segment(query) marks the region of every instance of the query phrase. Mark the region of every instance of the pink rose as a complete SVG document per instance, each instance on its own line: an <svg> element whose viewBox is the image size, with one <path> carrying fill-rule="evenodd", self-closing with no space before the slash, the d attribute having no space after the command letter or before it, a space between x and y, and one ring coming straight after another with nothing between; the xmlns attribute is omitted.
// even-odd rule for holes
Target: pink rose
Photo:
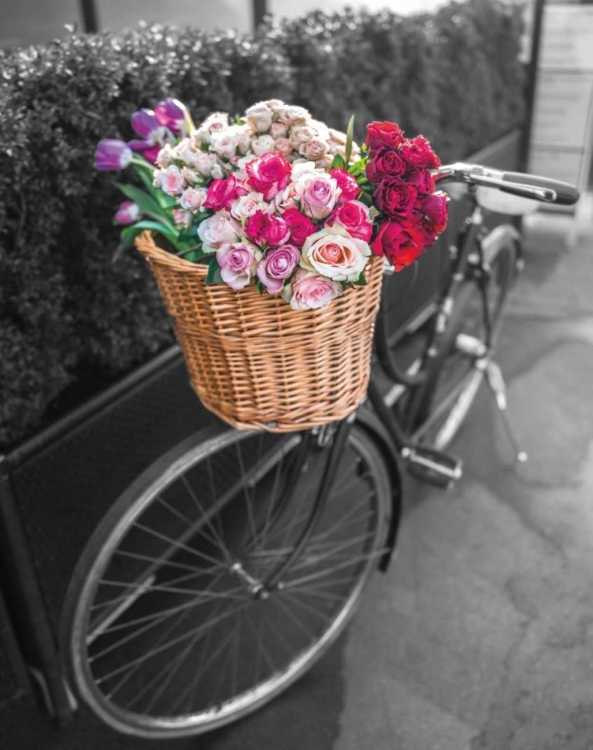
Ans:
<svg viewBox="0 0 593 750"><path fill-rule="evenodd" d="M282 244L287 241L290 236L290 227L281 217L269 214L258 209L253 215L248 218L245 228L245 232L253 242L262 247L269 246L277 246Z"/></svg>
<svg viewBox="0 0 593 750"><path fill-rule="evenodd" d="M263 194L265 200L269 200L277 193L281 191L287 186L291 172L291 166L281 154L275 152L273 153L266 153L259 157L247 163L245 167L248 176L247 182L254 190Z"/></svg>
<svg viewBox="0 0 593 750"><path fill-rule="evenodd" d="M352 237L343 227L338 225L322 230L309 236L304 243L302 250L301 266L305 268L337 281L356 281L363 270L371 253L371 249L366 242Z"/></svg>
<svg viewBox="0 0 593 750"><path fill-rule="evenodd" d="M290 304L293 309L302 311L326 307L334 299L342 294L341 285L329 279L299 268L292 283L283 288L282 295Z"/></svg>
<svg viewBox="0 0 593 750"><path fill-rule="evenodd" d="M370 219L370 211L368 207L360 201L352 200L337 206L332 213L327 225L332 226L338 224L346 229L351 236L368 242L372 234L372 223Z"/></svg>
<svg viewBox="0 0 593 750"><path fill-rule="evenodd" d="M360 188L355 177L345 169L341 168L333 168L329 170L329 174L335 179L339 189L341 190L341 195L339 196L339 200L344 201L354 200L360 195Z"/></svg>
<svg viewBox="0 0 593 750"><path fill-rule="evenodd" d="M326 218L331 212L340 193L335 179L328 174L319 172L305 172L295 183L295 194L300 201L303 213L314 219Z"/></svg>
<svg viewBox="0 0 593 750"><path fill-rule="evenodd" d="M257 276L269 293L275 294L281 291L284 282L292 273L298 264L301 256L299 248L293 245L287 244L270 250L258 265L256 272Z"/></svg>
<svg viewBox="0 0 593 750"><path fill-rule="evenodd" d="M308 236L316 232L316 225L306 216L296 208L287 208L283 214L283 218L290 228L291 232L291 238L300 248Z"/></svg>
<svg viewBox="0 0 593 750"><path fill-rule="evenodd" d="M207 208L211 208L217 211L224 209L230 210L231 203L247 193L247 189L231 174L225 179L216 179L211 182L207 189L207 195L203 205Z"/></svg>
<svg viewBox="0 0 593 750"><path fill-rule="evenodd" d="M250 281L254 264L258 253L258 249L248 241L243 240L232 244L226 244L220 247L216 252L216 256L220 269L222 278L232 289L237 290L244 288Z"/></svg>

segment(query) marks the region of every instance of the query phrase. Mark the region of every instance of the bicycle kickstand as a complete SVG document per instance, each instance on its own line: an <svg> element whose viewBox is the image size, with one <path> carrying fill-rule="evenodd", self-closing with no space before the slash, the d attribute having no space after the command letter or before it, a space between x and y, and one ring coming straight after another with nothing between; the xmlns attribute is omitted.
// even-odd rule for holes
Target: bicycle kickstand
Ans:
<svg viewBox="0 0 593 750"><path fill-rule="evenodd" d="M520 448L515 432L508 414L508 404L506 386L502 372L498 364L492 360L489 360L485 371L487 383L496 402L497 410L506 434L515 454L515 461L521 463L525 463L528 459L528 454Z"/></svg>

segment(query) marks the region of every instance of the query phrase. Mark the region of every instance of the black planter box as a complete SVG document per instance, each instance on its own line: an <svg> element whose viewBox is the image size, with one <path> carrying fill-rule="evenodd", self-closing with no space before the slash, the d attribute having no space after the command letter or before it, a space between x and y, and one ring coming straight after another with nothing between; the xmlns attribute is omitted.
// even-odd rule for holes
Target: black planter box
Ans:
<svg viewBox="0 0 593 750"><path fill-rule="evenodd" d="M64 682L56 647L58 627L67 587L75 565L93 530L113 502L138 475L163 453L215 419L202 406L191 388L179 349L175 346L3 458L1 462L0 511L4 551L0 559L7 599L26 660L45 681L44 689L52 713L61 719L69 717L71 704Z"/></svg>

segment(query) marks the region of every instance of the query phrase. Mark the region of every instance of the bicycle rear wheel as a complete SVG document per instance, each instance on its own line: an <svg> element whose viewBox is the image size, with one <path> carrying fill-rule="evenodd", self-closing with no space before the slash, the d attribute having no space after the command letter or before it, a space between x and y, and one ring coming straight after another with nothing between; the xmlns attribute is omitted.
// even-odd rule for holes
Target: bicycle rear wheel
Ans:
<svg viewBox="0 0 593 750"><path fill-rule="evenodd" d="M491 240L485 243L483 249L484 268L488 278L483 295L478 280L468 280L463 283L454 301L453 309L435 369L437 376L413 397L422 400L422 406L416 413L414 423L410 427L414 439L440 450L445 450L455 438L469 411L484 377L487 358L492 355L501 328L505 303L509 289L516 275L517 261L517 248L514 236L501 232L493 235ZM409 404L402 404L406 421L405 409Z"/></svg>
<svg viewBox="0 0 593 750"><path fill-rule="evenodd" d="M311 512L326 454L324 447L308 446L293 502L286 503L286 480L304 434L280 435L217 429L214 434L198 433L152 465L115 503L93 535L78 564L68 592L62 629L63 649L78 694L102 720L120 732L147 737L174 737L202 733L240 718L277 696L317 660L347 625L376 558L381 554L380 533L390 494L389 478L379 453L365 433L353 425L341 458L336 480L310 538L275 590L263 597L258 587L294 547Z"/></svg>

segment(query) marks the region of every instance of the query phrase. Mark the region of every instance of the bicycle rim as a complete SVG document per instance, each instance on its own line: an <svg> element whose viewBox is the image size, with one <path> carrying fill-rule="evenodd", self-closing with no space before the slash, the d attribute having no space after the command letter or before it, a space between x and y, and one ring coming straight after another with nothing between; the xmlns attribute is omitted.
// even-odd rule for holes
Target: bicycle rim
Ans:
<svg viewBox="0 0 593 750"><path fill-rule="evenodd" d="M68 593L63 634L73 680L81 697L100 718L118 731L145 737L171 737L203 733L240 718L275 697L293 682L328 648L349 621L375 559L382 553L379 534L389 495L389 482L383 463L366 435L354 428L341 458L336 481L315 530L303 550L281 580L280 587L265 598L257 595L255 582L264 580L287 554L308 519L324 459L324 450L310 449L293 503L282 503L283 480L302 437L298 435L283 436L226 430L210 440L186 443L153 466L119 499L96 531L80 561Z"/></svg>

